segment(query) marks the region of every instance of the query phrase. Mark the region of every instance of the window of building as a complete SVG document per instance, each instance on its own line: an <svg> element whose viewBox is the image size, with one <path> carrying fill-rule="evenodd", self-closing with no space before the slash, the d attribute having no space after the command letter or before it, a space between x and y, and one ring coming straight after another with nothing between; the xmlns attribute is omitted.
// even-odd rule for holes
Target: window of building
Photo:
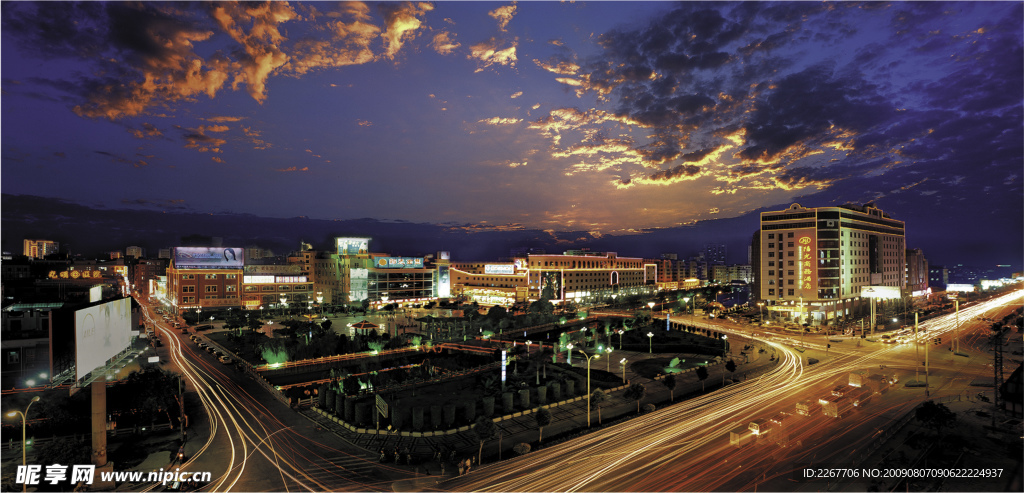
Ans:
<svg viewBox="0 0 1024 493"><path fill-rule="evenodd" d="M774 248L774 243L769 243L768 246L768 248Z"/></svg>
<svg viewBox="0 0 1024 493"><path fill-rule="evenodd" d="M768 264L769 267L773 267L775 264L775 262L773 261L769 261Z"/></svg>
<svg viewBox="0 0 1024 493"><path fill-rule="evenodd" d="M265 285L261 287L262 292L263 291L275 291L275 286L273 285Z"/></svg>
<svg viewBox="0 0 1024 493"><path fill-rule="evenodd" d="M775 294L775 290L773 289L769 289L768 291L768 295L773 296Z"/></svg>
<svg viewBox="0 0 1024 493"><path fill-rule="evenodd" d="M787 274L791 276L794 275L794 270L788 270Z"/></svg>
<svg viewBox="0 0 1024 493"><path fill-rule="evenodd" d="M789 296L793 296L794 294L794 289L788 289L788 294Z"/></svg>
<svg viewBox="0 0 1024 493"><path fill-rule="evenodd" d="M205 279L209 280L216 279L217 279L217 274L205 274Z"/></svg>
<svg viewBox="0 0 1024 493"><path fill-rule="evenodd" d="M194 303L195 301L195 297L189 296L185 297L182 297L182 303Z"/></svg>
<svg viewBox="0 0 1024 493"><path fill-rule="evenodd" d="M787 256L792 257L794 256L794 251L788 251L787 254Z"/></svg>
<svg viewBox="0 0 1024 493"><path fill-rule="evenodd" d="M194 280L195 278L196 277L192 274L183 274L179 277L183 280Z"/></svg>
<svg viewBox="0 0 1024 493"><path fill-rule="evenodd" d="M768 273L769 276L773 276L774 274L774 270L769 270Z"/></svg>
<svg viewBox="0 0 1024 493"><path fill-rule="evenodd" d="M182 292L185 293L191 293L195 292L195 286L189 285L185 285L187 286L182 286Z"/></svg>
<svg viewBox="0 0 1024 493"><path fill-rule="evenodd" d="M226 292L235 292L236 290L236 286L234 285L226 285L225 288Z"/></svg>
<svg viewBox="0 0 1024 493"><path fill-rule="evenodd" d="M787 238L792 238L794 237L794 233L792 232L788 232L787 234Z"/></svg>
<svg viewBox="0 0 1024 493"><path fill-rule="evenodd" d="M229 279L236 279L237 277L237 275L235 274L226 274L226 278Z"/></svg>
<svg viewBox="0 0 1024 493"><path fill-rule="evenodd" d="M774 233L769 233L768 235L768 239L774 239Z"/></svg>
<svg viewBox="0 0 1024 493"><path fill-rule="evenodd" d="M776 252L768 252L768 256L770 257L774 257L774 253Z"/></svg>
<svg viewBox="0 0 1024 493"><path fill-rule="evenodd" d="M210 293L214 293L218 291L218 286L214 285L207 285L209 286L205 286L205 292Z"/></svg>
<svg viewBox="0 0 1024 493"><path fill-rule="evenodd" d="M787 285L792 285L794 284L794 280L792 279L788 279L787 281Z"/></svg>

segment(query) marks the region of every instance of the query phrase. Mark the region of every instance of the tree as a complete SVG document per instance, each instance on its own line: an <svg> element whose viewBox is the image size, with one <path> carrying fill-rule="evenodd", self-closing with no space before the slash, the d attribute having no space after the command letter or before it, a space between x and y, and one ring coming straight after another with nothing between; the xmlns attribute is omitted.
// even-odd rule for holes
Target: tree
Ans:
<svg viewBox="0 0 1024 493"><path fill-rule="evenodd" d="M599 417L599 425L602 421L601 414L601 405L607 400L607 395L605 391L601 389L597 389L592 392L590 397L590 401L591 409L597 409Z"/></svg>
<svg viewBox="0 0 1024 493"><path fill-rule="evenodd" d="M726 371L727 370L730 372L731 376L730 378L732 378L732 373L733 375L737 368L736 364L732 359L725 364Z"/></svg>
<svg viewBox="0 0 1024 493"><path fill-rule="evenodd" d="M926 426L935 430L938 435L944 427L953 425L957 419L956 414L943 404L937 404L930 400L920 405L915 412L915 418L920 421Z"/></svg>
<svg viewBox="0 0 1024 493"><path fill-rule="evenodd" d="M550 410L546 407L540 407L534 414L535 419L539 429L539 434L538 443L542 443L543 428L551 423L552 417Z"/></svg>
<svg viewBox="0 0 1024 493"><path fill-rule="evenodd" d="M646 388L643 384L639 383L635 383L630 386L626 391L624 395L626 398L636 400L637 404L638 414L640 411L640 404L641 400L645 397L646 393Z"/></svg>
<svg viewBox="0 0 1024 493"><path fill-rule="evenodd" d="M702 384L702 392L705 390L704 381L708 378L709 374L706 366L701 366L696 369L696 374L698 378Z"/></svg>
<svg viewBox="0 0 1024 493"><path fill-rule="evenodd" d="M670 398L673 403L674 401L674 389L677 383L674 372L669 374L663 379L663 383L670 391Z"/></svg>
<svg viewBox="0 0 1024 493"><path fill-rule="evenodd" d="M473 432L479 441L478 464L482 464L482 448L485 442L493 438L497 432L497 428L494 422L490 417L481 416L477 418L473 427Z"/></svg>

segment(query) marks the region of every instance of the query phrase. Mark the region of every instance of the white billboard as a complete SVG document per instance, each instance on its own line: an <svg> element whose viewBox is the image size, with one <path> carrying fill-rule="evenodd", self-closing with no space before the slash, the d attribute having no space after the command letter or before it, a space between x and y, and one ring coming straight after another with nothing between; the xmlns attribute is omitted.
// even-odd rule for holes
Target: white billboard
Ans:
<svg viewBox="0 0 1024 493"><path fill-rule="evenodd" d="M861 297L867 298L886 299L897 299L901 298L900 288L892 286L862 286L861 291Z"/></svg>
<svg viewBox="0 0 1024 493"><path fill-rule="evenodd" d="M974 292L975 288L974 284L948 284L946 287L947 292Z"/></svg>
<svg viewBox="0 0 1024 493"><path fill-rule="evenodd" d="M508 275L513 275L515 272L515 266L511 264L485 264L484 269L485 274Z"/></svg>
<svg viewBox="0 0 1024 493"><path fill-rule="evenodd" d="M81 380L85 375L99 367L104 366L107 361L129 346L131 329L131 308L130 297L117 300L75 311L76 353L76 379Z"/></svg>

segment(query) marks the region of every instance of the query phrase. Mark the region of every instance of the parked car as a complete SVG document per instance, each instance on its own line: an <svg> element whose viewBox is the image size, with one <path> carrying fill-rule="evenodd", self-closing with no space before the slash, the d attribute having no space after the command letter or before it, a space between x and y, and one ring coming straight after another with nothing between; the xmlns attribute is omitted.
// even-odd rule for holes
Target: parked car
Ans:
<svg viewBox="0 0 1024 493"><path fill-rule="evenodd" d="M233 361L230 357L223 355L218 358L221 363L226 364L231 364Z"/></svg>

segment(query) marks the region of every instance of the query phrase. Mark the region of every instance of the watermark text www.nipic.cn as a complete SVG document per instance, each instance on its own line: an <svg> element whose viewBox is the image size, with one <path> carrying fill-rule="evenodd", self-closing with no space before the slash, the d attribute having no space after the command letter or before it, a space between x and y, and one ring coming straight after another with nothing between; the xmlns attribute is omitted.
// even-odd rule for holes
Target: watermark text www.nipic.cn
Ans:
<svg viewBox="0 0 1024 493"><path fill-rule="evenodd" d="M76 465L68 466L56 464L46 466L36 465L18 465L16 475L15 482L19 484L32 485L47 483L54 485L69 479L71 483L78 483L93 484L95 477L95 465ZM118 483L127 482L131 483L158 482L165 484L169 482L183 482L192 481L209 482L212 476L211 472L201 472L181 471L177 468L173 471L164 471L161 467L159 471L144 472L140 471L100 471L100 480L105 483L113 482Z"/></svg>

